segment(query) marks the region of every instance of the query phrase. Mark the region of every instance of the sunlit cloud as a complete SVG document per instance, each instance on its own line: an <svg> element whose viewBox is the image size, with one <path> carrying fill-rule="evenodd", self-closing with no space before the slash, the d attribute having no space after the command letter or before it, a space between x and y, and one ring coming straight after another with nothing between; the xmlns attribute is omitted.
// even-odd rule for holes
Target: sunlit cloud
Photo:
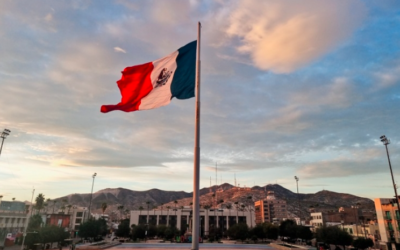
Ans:
<svg viewBox="0 0 400 250"><path fill-rule="evenodd" d="M125 53L127 52L123 49L119 47L114 47L114 50L118 52Z"/></svg>
<svg viewBox="0 0 400 250"><path fill-rule="evenodd" d="M255 65L260 69L273 71L279 73L289 73L310 63L336 48L358 28L366 16L367 11L363 2L358 0L343 0L331 2L325 1L311 0L296 2L285 0L273 0L271 1L239 1L229 16L229 27L227 31L228 35L240 38L240 45L236 48L240 53L249 54Z"/></svg>

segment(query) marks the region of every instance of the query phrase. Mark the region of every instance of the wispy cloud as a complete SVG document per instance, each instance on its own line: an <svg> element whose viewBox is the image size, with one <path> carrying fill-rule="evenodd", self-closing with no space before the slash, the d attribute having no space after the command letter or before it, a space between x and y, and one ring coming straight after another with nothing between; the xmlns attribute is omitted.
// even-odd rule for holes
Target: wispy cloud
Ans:
<svg viewBox="0 0 400 250"><path fill-rule="evenodd" d="M114 50L118 52L125 53L127 52L123 49L119 47L114 47Z"/></svg>

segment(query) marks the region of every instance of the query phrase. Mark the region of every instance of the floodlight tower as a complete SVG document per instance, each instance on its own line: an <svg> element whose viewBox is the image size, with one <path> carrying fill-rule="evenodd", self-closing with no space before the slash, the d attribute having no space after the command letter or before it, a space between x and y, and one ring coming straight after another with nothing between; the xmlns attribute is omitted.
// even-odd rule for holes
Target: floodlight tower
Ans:
<svg viewBox="0 0 400 250"><path fill-rule="evenodd" d="M89 209L88 214L89 212L88 216L88 220L91 216L91 209L92 197L93 191L94 181L97 174L98 173L94 173L92 176L93 180L92 182L92 186L90 200Z"/></svg>
<svg viewBox="0 0 400 250"><path fill-rule="evenodd" d="M390 160L388 148L388 144L390 144L390 140L385 137L387 136L383 135L380 138L381 142L385 145L388 161L391 175L393 186L395 194L395 200L397 204L398 210L399 208L399 204L397 192L396 185L394 180L393 173Z"/></svg>
<svg viewBox="0 0 400 250"><path fill-rule="evenodd" d="M2 142L0 148L0 154L1 156L2 146L3 148L4 139L9 135L11 131L8 129L4 129L0 136L2 138Z"/></svg>

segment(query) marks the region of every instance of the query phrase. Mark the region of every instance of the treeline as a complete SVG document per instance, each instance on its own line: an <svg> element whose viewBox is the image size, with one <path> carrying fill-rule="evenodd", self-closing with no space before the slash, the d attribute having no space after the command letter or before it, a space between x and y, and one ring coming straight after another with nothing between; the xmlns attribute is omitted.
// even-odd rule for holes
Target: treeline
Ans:
<svg viewBox="0 0 400 250"><path fill-rule="evenodd" d="M69 238L69 233L62 228L54 225L48 225L42 226L43 222L41 216L38 214L31 216L28 226L24 245L26 245L28 249L36 249L38 248L33 246L38 245L42 247L39 249L46 249L53 248L53 244L55 243L59 245L63 244L65 239Z"/></svg>

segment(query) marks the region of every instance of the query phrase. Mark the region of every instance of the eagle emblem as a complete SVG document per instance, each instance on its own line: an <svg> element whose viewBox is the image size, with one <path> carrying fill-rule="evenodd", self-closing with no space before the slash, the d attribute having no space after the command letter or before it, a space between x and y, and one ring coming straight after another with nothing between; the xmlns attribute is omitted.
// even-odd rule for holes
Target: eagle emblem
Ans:
<svg viewBox="0 0 400 250"><path fill-rule="evenodd" d="M172 71L167 71L167 68L163 68L158 77L154 88L160 87L166 84L172 73Z"/></svg>

